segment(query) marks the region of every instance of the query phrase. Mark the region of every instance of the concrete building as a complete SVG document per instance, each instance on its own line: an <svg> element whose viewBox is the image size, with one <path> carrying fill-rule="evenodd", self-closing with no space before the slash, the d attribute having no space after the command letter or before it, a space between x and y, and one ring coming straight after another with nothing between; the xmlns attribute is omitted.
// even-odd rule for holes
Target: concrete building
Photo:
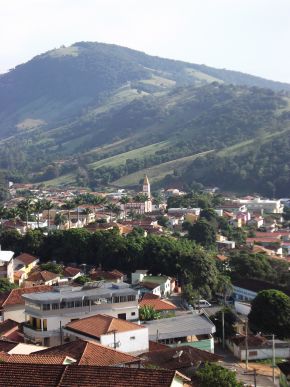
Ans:
<svg viewBox="0 0 290 387"><path fill-rule="evenodd" d="M148 328L131 322L115 318L111 316L98 314L94 316L89 317L76 321L72 321L63 328L63 333L64 341L72 341L78 339L95 342L103 345L107 347L117 349L123 352L137 355L149 349Z"/></svg>
<svg viewBox="0 0 290 387"><path fill-rule="evenodd" d="M26 324L24 328L25 340L47 346L59 345L62 340L62 328L67 324L74 320L79 319L98 314L106 314L120 319L134 321L138 320L138 293L125 283L105 283L101 281L97 283L82 287L56 287L50 292L38 294L24 295L25 303Z"/></svg>
<svg viewBox="0 0 290 387"><path fill-rule="evenodd" d="M14 252L12 251L8 251L0 250L0 278L4 278L8 279L11 283L14 283L14 264L13 260Z"/></svg>

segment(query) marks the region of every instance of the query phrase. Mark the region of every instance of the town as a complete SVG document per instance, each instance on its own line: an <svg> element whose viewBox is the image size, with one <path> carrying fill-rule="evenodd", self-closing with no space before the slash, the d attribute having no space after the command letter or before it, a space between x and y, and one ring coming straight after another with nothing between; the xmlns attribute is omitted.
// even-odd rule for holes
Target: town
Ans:
<svg viewBox="0 0 290 387"><path fill-rule="evenodd" d="M116 380L122 380L123 385L144 385L145 380L156 386L218 385L223 386L286 386L290 373L290 272L290 197L277 200L255 196L240 197L223 193L216 187L192 192L184 192L177 188L162 189L152 192L149 178L145 174L137 191L120 189L103 192L94 192L87 189L51 188L29 184L9 183L8 196L1 208L0 295L0 370L0 384L5 385L5 374L10 373L16 375L21 386L25 384L32 373L40 385L53 374L54 379L49 385L67 386L76 376L98 381L99 385L117 385Z"/></svg>

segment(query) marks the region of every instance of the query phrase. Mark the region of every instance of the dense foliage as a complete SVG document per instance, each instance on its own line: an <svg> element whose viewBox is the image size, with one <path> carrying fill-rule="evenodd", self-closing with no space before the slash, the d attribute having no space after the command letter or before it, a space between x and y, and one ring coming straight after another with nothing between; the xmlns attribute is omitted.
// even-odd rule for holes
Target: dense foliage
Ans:
<svg viewBox="0 0 290 387"><path fill-rule="evenodd" d="M243 383L239 382L236 377L236 373L214 363L207 363L203 368L199 368L196 372L196 374L198 381L202 387L211 387L215 386L222 387L242 387Z"/></svg>
<svg viewBox="0 0 290 387"><path fill-rule="evenodd" d="M283 292L276 290L265 290L258 293L258 294L252 303L251 311L248 317L251 330L255 332L260 332L267 334L274 334L281 339L290 337L290 298Z"/></svg>
<svg viewBox="0 0 290 387"><path fill-rule="evenodd" d="M7 292L15 288L17 288L17 285L14 284L9 281L8 279L4 278L0 278L0 293L5 292Z"/></svg>

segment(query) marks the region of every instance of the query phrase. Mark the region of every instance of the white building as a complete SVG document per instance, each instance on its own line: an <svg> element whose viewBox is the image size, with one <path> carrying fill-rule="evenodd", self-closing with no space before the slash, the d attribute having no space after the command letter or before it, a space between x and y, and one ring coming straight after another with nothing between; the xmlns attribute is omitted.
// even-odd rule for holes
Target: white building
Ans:
<svg viewBox="0 0 290 387"><path fill-rule="evenodd" d="M257 197L253 199L240 199L239 198L238 203L243 204L245 204L248 210L253 211L264 211L267 213L277 213L282 214L283 212L284 206L281 202L281 200L276 200L262 199L259 197Z"/></svg>
<svg viewBox="0 0 290 387"><path fill-rule="evenodd" d="M63 332L64 341L72 341L78 339L95 342L103 345L107 347L114 348L126 353L139 354L149 349L148 328L131 322L118 319L107 315L100 314L71 322L64 327Z"/></svg>
<svg viewBox="0 0 290 387"><path fill-rule="evenodd" d="M47 346L51 346L60 344L62 340L62 328L67 324L74 320L79 319L98 314L106 314L121 319L134 321L138 320L138 292L129 287L127 283L108 283L98 282L91 286L77 287L57 287L52 291L45 293L27 294L23 295L25 303L26 324L24 328L24 332L25 340L31 342Z"/></svg>
<svg viewBox="0 0 290 387"><path fill-rule="evenodd" d="M0 278L6 278L12 283L14 283L14 264L13 260L14 252L12 251L8 251L0 250Z"/></svg>

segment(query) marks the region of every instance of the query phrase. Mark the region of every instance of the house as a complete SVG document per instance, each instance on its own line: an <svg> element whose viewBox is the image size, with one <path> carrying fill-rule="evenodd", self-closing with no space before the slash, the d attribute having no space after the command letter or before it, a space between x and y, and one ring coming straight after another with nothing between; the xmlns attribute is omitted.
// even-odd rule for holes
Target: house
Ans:
<svg viewBox="0 0 290 387"><path fill-rule="evenodd" d="M62 330L64 326L73 320L79 319L98 314L104 314L125 320L136 321L138 318L138 293L126 283L107 283L98 281L81 287L72 287L68 286L56 287L45 293L29 294L22 295L25 301L25 307L26 323L24 327L24 336L26 342L38 343L47 346L59 345L62 340Z"/></svg>
<svg viewBox="0 0 290 387"><path fill-rule="evenodd" d="M276 285L271 284L267 282L258 280L254 280L245 278L243 279L233 280L233 295L236 301L250 301L254 299L260 291L264 290L275 289L280 290L289 295L290 295L290 292Z"/></svg>
<svg viewBox="0 0 290 387"><path fill-rule="evenodd" d="M94 281L98 280L102 280L119 283L124 281L124 274L118 271L119 270L105 271L101 269L92 269L94 270L90 271L90 278Z"/></svg>
<svg viewBox="0 0 290 387"><path fill-rule="evenodd" d="M148 328L135 323L119 319L111 316L98 314L93 316L70 322L63 329L64 341L71 341L76 339L89 340L103 345L107 347L117 349L125 353L138 354L148 351L149 345L148 332Z"/></svg>
<svg viewBox="0 0 290 387"><path fill-rule="evenodd" d="M151 292L159 296L167 296L171 294L175 287L175 280L169 277L160 275L157 276L147 275L147 271L142 270L138 270L134 273L132 273L132 284L139 284L139 287L142 294L144 293Z"/></svg>
<svg viewBox="0 0 290 387"><path fill-rule="evenodd" d="M13 251L8 251L0 250L0 278L5 278L9 280L12 284L14 281L14 263L13 259L14 253Z"/></svg>
<svg viewBox="0 0 290 387"><path fill-rule="evenodd" d="M24 354L8 354L4 352L0 352L0 362L10 363L29 364L49 364L53 365L58 364L60 365L65 364L71 364L75 363L75 359L70 358L64 355L42 355L34 354L36 355Z"/></svg>
<svg viewBox="0 0 290 387"><path fill-rule="evenodd" d="M229 348L233 353L235 357L242 361L246 360L246 356L247 348L248 346L248 357L249 361L256 360L268 359L272 359L273 355L273 345L272 340L268 340L268 339L259 335L248 335L246 340L246 335L238 335L227 340L227 344ZM281 358L288 358L290 354L290 345L288 342L275 339L275 356Z"/></svg>
<svg viewBox="0 0 290 387"><path fill-rule="evenodd" d="M41 286L30 287L13 289L10 291L0 294L0 320L3 321L9 319L11 319L17 322L25 322L25 303L22 297L25 294L29 294L43 292L48 292L52 287L45 285Z"/></svg>
<svg viewBox="0 0 290 387"><path fill-rule="evenodd" d="M60 274L55 273L45 270L41 270L43 271L36 271L29 275L25 282L25 285L31 287L31 286L44 285L53 285L57 284L60 280Z"/></svg>
<svg viewBox="0 0 290 387"><path fill-rule="evenodd" d="M42 350L34 354L37 355L64 355L74 359L77 365L113 366L139 367L141 362L140 358L103 345L97 343L92 341L87 341L76 339L76 340L56 346Z"/></svg>
<svg viewBox="0 0 290 387"><path fill-rule="evenodd" d="M73 281L74 280L80 276L84 274L82 272L79 268L73 267L65 267L63 272L63 276L69 280L69 281Z"/></svg>
<svg viewBox="0 0 290 387"><path fill-rule="evenodd" d="M82 365L78 366L73 365L43 364L2 363L0 366L0 385L7 387L17 387L30 386L32 378L37 381L37 386L56 387L75 387L79 386L84 387L102 387L106 386L131 387L141 386L154 387L182 387L190 384L190 379L177 371L171 370L164 370L121 367L103 367Z"/></svg>
<svg viewBox="0 0 290 387"><path fill-rule="evenodd" d="M145 307L143 306L151 307L158 312L165 316L169 313L174 313L174 312L177 308L175 305L170 302L169 301L160 299L159 297L153 294L147 293L145 293L141 301L139 301L139 307Z"/></svg>
<svg viewBox="0 0 290 387"><path fill-rule="evenodd" d="M222 357L207 351L201 350L200 349L188 346L180 346L176 348L167 347L160 349L147 352L140 355L142 360L142 364L146 367L154 367L163 369L167 369L176 370L184 374L189 377L191 377L199 366L207 362L217 362L222 360Z"/></svg>
<svg viewBox="0 0 290 387"><path fill-rule="evenodd" d="M27 279L27 276L35 266L39 263L39 259L36 257L32 255L25 253L23 253L14 258L14 269L24 271Z"/></svg>
<svg viewBox="0 0 290 387"><path fill-rule="evenodd" d="M171 347L178 347L182 345L186 345L205 350L214 353L214 342L213 335L216 331L215 326L205 315L192 312L175 317L149 321L143 324L149 329L149 340L156 341L159 343L168 345Z"/></svg>
<svg viewBox="0 0 290 387"><path fill-rule="evenodd" d="M20 327L20 323L17 322L10 319L8 319L0 323L0 336L1 338L5 338L10 340L14 340L18 342L23 340L19 332Z"/></svg>
<svg viewBox="0 0 290 387"><path fill-rule="evenodd" d="M3 222L2 223L3 229L6 230L14 230L18 231L21 235L24 235L26 233L27 229L26 223L20 220L7 220Z"/></svg>
<svg viewBox="0 0 290 387"><path fill-rule="evenodd" d="M241 205L245 205L249 211L256 211L261 210L267 213L274 214L272 213L278 214L282 214L283 212L284 206L281 202L281 200L277 200L261 199L260 197L256 197L256 198L243 199L239 199L237 202Z"/></svg>

